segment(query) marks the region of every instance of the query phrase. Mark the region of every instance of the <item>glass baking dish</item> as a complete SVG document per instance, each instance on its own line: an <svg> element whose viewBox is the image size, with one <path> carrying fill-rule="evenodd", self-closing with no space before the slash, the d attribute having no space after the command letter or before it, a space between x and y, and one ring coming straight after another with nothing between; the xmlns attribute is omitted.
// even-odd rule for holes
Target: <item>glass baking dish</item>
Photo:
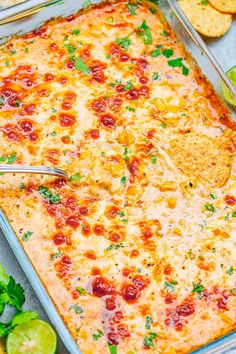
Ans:
<svg viewBox="0 0 236 354"><path fill-rule="evenodd" d="M0 23L6 22L0 28L0 44L6 42L13 34L22 34L30 31L38 27L47 20L53 17L64 16L68 15L80 9L83 5L83 0L55 0L49 1L29 0L21 4L5 10L0 11ZM209 51L199 35L195 31L181 11L176 0L164 0L158 3L167 21L174 31L179 39L197 62L199 67L211 83L218 94L222 97L221 86L223 80L227 86L236 97L234 89L221 68L215 59ZM0 227L3 233L10 245L43 306L47 314L65 345L70 354L77 354L81 353L63 322L36 271L2 211L0 209ZM222 354L230 351L235 352L236 344L236 332L234 332L194 352L200 354ZM236 121L236 114L233 108L229 106L229 109L232 114L232 119ZM23 17L23 11L32 11L31 17ZM17 20L9 22L9 19L15 19L15 16L19 16ZM37 12L33 10L37 8Z"/></svg>

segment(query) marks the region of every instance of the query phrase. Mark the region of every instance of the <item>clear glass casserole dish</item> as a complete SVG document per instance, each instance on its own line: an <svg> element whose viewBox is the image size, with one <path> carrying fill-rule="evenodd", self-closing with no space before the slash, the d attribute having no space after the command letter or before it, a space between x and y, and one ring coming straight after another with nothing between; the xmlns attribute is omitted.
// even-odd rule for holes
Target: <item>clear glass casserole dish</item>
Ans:
<svg viewBox="0 0 236 354"><path fill-rule="evenodd" d="M169 0L164 2L161 8L167 20L179 39L192 54L193 57L197 62L202 71L206 76L221 97L221 81L222 79L234 93L234 89L215 60L211 55L204 44L201 39L192 28L179 9L176 1ZM70 353L80 353L76 345L65 326L36 272L3 213L1 211L0 216L0 226L4 234L12 248L17 258L36 292L50 319L55 326L60 336ZM12 35L21 33L25 33L36 28L45 21L51 17L64 16L73 13L83 6L81 1L76 1L68 0L63 3L59 2L53 4L45 10L45 2L41 6L39 1L29 1L32 9L34 5L44 9L42 12L35 14L31 17L1 26L1 42L3 43ZM232 349L236 344L236 333L233 333L197 351L199 353L224 353L228 350ZM16 7L13 14L12 10L6 10L1 12L0 20L21 12L21 8ZM236 117L235 113L231 107L229 107L232 113L232 120Z"/></svg>

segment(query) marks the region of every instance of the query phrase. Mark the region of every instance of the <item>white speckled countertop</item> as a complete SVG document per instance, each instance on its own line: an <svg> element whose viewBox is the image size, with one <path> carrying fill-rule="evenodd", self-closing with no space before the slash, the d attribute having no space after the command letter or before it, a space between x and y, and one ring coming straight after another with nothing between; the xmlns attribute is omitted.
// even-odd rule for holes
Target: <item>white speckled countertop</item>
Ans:
<svg viewBox="0 0 236 354"><path fill-rule="evenodd" d="M23 272L2 233L0 231L0 261L10 274L12 274L16 279L16 280L22 284L25 290L26 295L26 299L25 308L37 311L42 319L47 319L46 315L40 304L34 291L27 280ZM226 71L233 66L236 65L236 22L235 20L229 32L223 37L217 40L206 40L209 47L224 70ZM59 340L58 354L67 354L68 352ZM228 354L236 354L236 346L235 349L227 353ZM225 352L221 354L226 354Z"/></svg>

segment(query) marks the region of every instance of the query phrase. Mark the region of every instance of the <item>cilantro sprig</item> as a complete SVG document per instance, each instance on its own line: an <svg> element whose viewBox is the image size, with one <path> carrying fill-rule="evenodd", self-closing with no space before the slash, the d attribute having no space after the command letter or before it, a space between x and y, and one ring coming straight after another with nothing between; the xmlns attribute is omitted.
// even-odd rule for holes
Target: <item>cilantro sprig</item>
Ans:
<svg viewBox="0 0 236 354"><path fill-rule="evenodd" d="M150 29L147 24L145 20L144 20L138 29L138 34L142 39L145 45L151 44L153 43L152 36Z"/></svg>
<svg viewBox="0 0 236 354"><path fill-rule="evenodd" d="M10 321L6 323L0 321L0 337L4 337L8 335L17 325L27 323L34 319L38 318L38 314L36 312L26 311L22 311L22 306L25 301L25 296L24 291L21 285L17 283L12 276L8 275L6 271L0 263L0 316L4 311L7 305L15 308L17 311Z"/></svg>
<svg viewBox="0 0 236 354"><path fill-rule="evenodd" d="M38 192L42 195L45 200L52 204L59 204L61 201L61 197L59 193L53 193L48 189L50 188L43 186L41 186L38 188Z"/></svg>

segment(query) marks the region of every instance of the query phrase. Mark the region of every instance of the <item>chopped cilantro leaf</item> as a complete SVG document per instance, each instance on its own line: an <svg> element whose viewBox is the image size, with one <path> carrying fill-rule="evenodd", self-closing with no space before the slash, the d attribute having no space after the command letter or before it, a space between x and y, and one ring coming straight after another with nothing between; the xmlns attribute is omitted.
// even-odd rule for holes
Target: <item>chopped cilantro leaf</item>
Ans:
<svg viewBox="0 0 236 354"><path fill-rule="evenodd" d="M124 185L126 184L127 178L124 176L122 176L120 181L121 185L125 186Z"/></svg>
<svg viewBox="0 0 236 354"><path fill-rule="evenodd" d="M142 39L145 45L150 44L154 43L153 42L152 39L152 35L150 30L145 20L144 20L141 25L141 26L137 29L142 30L138 32L138 34Z"/></svg>
<svg viewBox="0 0 236 354"><path fill-rule="evenodd" d="M0 107L4 104L5 100L5 98L6 97L2 96L0 98Z"/></svg>
<svg viewBox="0 0 236 354"><path fill-rule="evenodd" d="M71 304L70 309L73 309L74 310L76 314L82 314L84 311L81 306L80 306L76 304L73 305L72 306Z"/></svg>
<svg viewBox="0 0 236 354"><path fill-rule="evenodd" d="M69 43L67 44L64 45L64 46L70 54L73 54L76 50L77 48Z"/></svg>
<svg viewBox="0 0 236 354"><path fill-rule="evenodd" d="M132 89L134 85L133 84L131 80L129 80L124 87L125 90L128 91Z"/></svg>
<svg viewBox="0 0 236 354"><path fill-rule="evenodd" d="M93 334L93 339L96 341L103 337L104 334L103 333L101 330L97 329Z"/></svg>
<svg viewBox="0 0 236 354"><path fill-rule="evenodd" d="M83 72L84 74L89 75L90 73L90 69L84 62L80 57L76 57L75 60L75 68L79 71Z"/></svg>
<svg viewBox="0 0 236 354"><path fill-rule="evenodd" d="M157 162L157 157L156 156L152 156L151 158L151 162L154 166Z"/></svg>
<svg viewBox="0 0 236 354"><path fill-rule="evenodd" d="M15 101L15 106L20 107L21 103L21 101L19 99Z"/></svg>
<svg viewBox="0 0 236 354"><path fill-rule="evenodd" d="M15 153L12 153L8 159L7 164L12 164L16 161L17 155L16 151Z"/></svg>
<svg viewBox="0 0 236 354"><path fill-rule="evenodd" d="M80 30L78 29L74 29L72 32L73 35L79 35L80 34Z"/></svg>
<svg viewBox="0 0 236 354"><path fill-rule="evenodd" d="M157 57L161 55L161 48L163 48L163 45L158 45L158 47L157 45L151 54L152 57Z"/></svg>
<svg viewBox="0 0 236 354"><path fill-rule="evenodd" d="M208 203L207 202L204 206L206 210L211 212L214 213L216 212L216 208L212 205L214 204Z"/></svg>
<svg viewBox="0 0 236 354"><path fill-rule="evenodd" d="M51 260L54 260L61 257L62 256L62 252L60 251L55 253L51 256Z"/></svg>
<svg viewBox="0 0 236 354"><path fill-rule="evenodd" d="M176 291L175 290L175 286L177 283L176 281L172 281L168 282L165 281L164 286L164 288L168 293Z"/></svg>
<svg viewBox="0 0 236 354"><path fill-rule="evenodd" d="M188 75L189 71L189 70L183 63L183 57L182 59L181 57L176 59L170 60L168 61L168 65L171 67L178 67L182 68L182 72L184 75Z"/></svg>
<svg viewBox="0 0 236 354"><path fill-rule="evenodd" d="M165 123L161 123L160 126L164 129L168 128L167 127L167 124Z"/></svg>
<svg viewBox="0 0 236 354"><path fill-rule="evenodd" d="M136 15L135 8L136 10L136 5L130 3L129 2L126 6L129 11L131 15Z"/></svg>
<svg viewBox="0 0 236 354"><path fill-rule="evenodd" d="M123 211L118 211L117 213L120 217L124 217L125 216L125 212Z"/></svg>
<svg viewBox="0 0 236 354"><path fill-rule="evenodd" d="M230 213L228 213L226 214L224 219L227 221L231 220L230 219Z"/></svg>
<svg viewBox="0 0 236 354"><path fill-rule="evenodd" d="M156 80L158 80L159 76L160 75L156 72L154 72L153 75L152 79L155 81Z"/></svg>
<svg viewBox="0 0 236 354"><path fill-rule="evenodd" d="M124 149L123 155L122 156L123 158L127 163L130 159L129 154L131 153L131 149L130 151L126 146Z"/></svg>
<svg viewBox="0 0 236 354"><path fill-rule="evenodd" d="M22 190L25 188L25 184L22 182L21 184L20 182L19 189Z"/></svg>
<svg viewBox="0 0 236 354"><path fill-rule="evenodd" d="M24 233L22 239L24 241L28 241L29 239L33 234L33 232L32 231L28 231Z"/></svg>
<svg viewBox="0 0 236 354"><path fill-rule="evenodd" d="M215 194L211 193L210 196L212 199L217 199L217 196Z"/></svg>
<svg viewBox="0 0 236 354"><path fill-rule="evenodd" d="M235 210L232 214L233 215L231 216L236 218L236 212Z"/></svg>
<svg viewBox="0 0 236 354"><path fill-rule="evenodd" d="M9 67L10 65L9 59L6 59L5 62L6 67Z"/></svg>
<svg viewBox="0 0 236 354"><path fill-rule="evenodd" d="M155 8L151 7L150 6L149 10L152 14L156 14L157 10Z"/></svg>
<svg viewBox="0 0 236 354"><path fill-rule="evenodd" d="M207 6L208 4L208 0L201 0L201 4Z"/></svg>
<svg viewBox="0 0 236 354"><path fill-rule="evenodd" d="M167 57L165 58L171 58L169 57L173 56L174 52L173 49L164 49L162 52L163 56Z"/></svg>
<svg viewBox="0 0 236 354"><path fill-rule="evenodd" d="M117 354L117 346L112 344L108 343L108 349L109 347L110 354Z"/></svg>
<svg viewBox="0 0 236 354"><path fill-rule="evenodd" d="M51 134L49 135L54 137L58 134L54 131L50 133Z"/></svg>
<svg viewBox="0 0 236 354"><path fill-rule="evenodd" d="M226 272L227 274L231 276L234 272L234 268L232 265Z"/></svg>
<svg viewBox="0 0 236 354"><path fill-rule="evenodd" d="M56 193L52 193L49 189L49 188L44 186L40 186L38 189L38 191L43 197L46 200L50 203L55 204L59 204L61 202L61 198L60 194Z"/></svg>
<svg viewBox="0 0 236 354"><path fill-rule="evenodd" d="M78 172L73 175L71 176L70 177L69 179L72 181L76 182L80 182L80 181L82 178L83 176L79 173L81 172Z"/></svg>
<svg viewBox="0 0 236 354"><path fill-rule="evenodd" d="M127 105L126 110L133 112L135 112L135 108L133 107L128 107Z"/></svg>
<svg viewBox="0 0 236 354"><path fill-rule="evenodd" d="M127 51L132 42L131 41L129 37L124 37L122 38L116 38L116 40L115 40L118 45L123 49L126 51Z"/></svg>
<svg viewBox="0 0 236 354"><path fill-rule="evenodd" d="M189 70L185 65L184 67L183 65L182 70L183 75L187 76L189 74Z"/></svg>
<svg viewBox="0 0 236 354"><path fill-rule="evenodd" d="M204 286L202 284L198 283L193 283L193 288L192 292L195 293L202 293L204 290Z"/></svg>
<svg viewBox="0 0 236 354"><path fill-rule="evenodd" d="M0 157L0 162L6 162L7 161L7 157L3 155L3 156Z"/></svg>
<svg viewBox="0 0 236 354"><path fill-rule="evenodd" d="M145 337L144 336L144 340L143 342L144 346L148 347L149 348L154 348L154 344L153 341L157 336L157 334L155 333L149 333L149 335Z"/></svg>
<svg viewBox="0 0 236 354"><path fill-rule="evenodd" d="M121 248L124 248L124 244L122 243L118 243L120 244L112 244L106 248L104 249L108 251L114 250L117 250Z"/></svg>
<svg viewBox="0 0 236 354"><path fill-rule="evenodd" d="M83 295L87 294L86 290L84 288L80 287L76 287L76 290L80 293L78 294Z"/></svg>
<svg viewBox="0 0 236 354"><path fill-rule="evenodd" d="M168 33L165 31L164 31L160 34L162 35L160 36L167 37Z"/></svg>
<svg viewBox="0 0 236 354"><path fill-rule="evenodd" d="M151 329L151 326L153 322L153 320L151 316L146 316L145 319L145 328L149 330Z"/></svg>

